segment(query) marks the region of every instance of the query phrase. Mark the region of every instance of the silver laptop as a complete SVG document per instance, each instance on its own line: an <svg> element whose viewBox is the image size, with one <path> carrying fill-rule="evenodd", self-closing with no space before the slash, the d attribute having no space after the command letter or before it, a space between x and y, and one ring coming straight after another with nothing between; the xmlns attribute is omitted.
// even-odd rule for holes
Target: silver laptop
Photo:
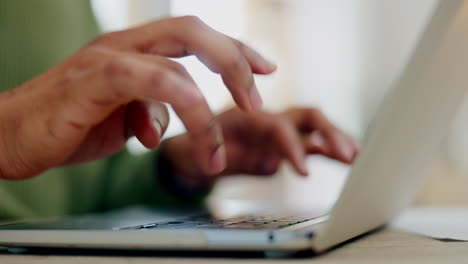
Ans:
<svg viewBox="0 0 468 264"><path fill-rule="evenodd" d="M176 250L291 251L311 250L321 252L350 239L385 225L412 201L419 183L439 144L445 136L453 118L464 100L468 79L468 3L461 0L441 1L435 8L425 31L422 35L405 70L376 115L363 149L354 165L338 200L327 216L319 213L309 214L294 214L276 213L268 215L244 216L222 219L214 219L207 215L195 213L165 214L149 209L129 209L124 211L79 217L20 223L0 226L0 245L11 247L41 247L164 250Z"/></svg>

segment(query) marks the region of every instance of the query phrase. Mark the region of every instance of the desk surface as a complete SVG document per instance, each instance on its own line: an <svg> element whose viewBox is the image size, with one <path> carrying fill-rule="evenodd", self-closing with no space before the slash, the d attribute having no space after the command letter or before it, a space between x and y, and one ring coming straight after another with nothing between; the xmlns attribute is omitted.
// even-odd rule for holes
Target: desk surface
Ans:
<svg viewBox="0 0 468 264"><path fill-rule="evenodd" d="M141 264L169 263L173 264L182 263L198 264L213 263L227 263L231 264L238 263L316 263L409 263L413 264L422 263L426 264L431 263L465 263L468 259L468 242L444 242L420 236L398 232L393 230L383 230L355 241L321 256L308 258L296 259L243 259L201 258L197 257L193 258L175 257L144 257L140 256L126 257L94 256L57 256L35 255L20 255L0 254L0 263L5 264L33 263L40 264L44 263L53 264L98 263L104 264L108 263L117 264L124 263Z"/></svg>

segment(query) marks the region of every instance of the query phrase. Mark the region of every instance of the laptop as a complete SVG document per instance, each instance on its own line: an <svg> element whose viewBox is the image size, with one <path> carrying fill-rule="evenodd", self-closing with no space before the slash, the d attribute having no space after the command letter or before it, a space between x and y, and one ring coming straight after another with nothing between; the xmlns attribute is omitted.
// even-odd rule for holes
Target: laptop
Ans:
<svg viewBox="0 0 468 264"><path fill-rule="evenodd" d="M119 212L107 213L60 219L55 219L0 225L0 245L7 247L40 247L151 250L199 250L292 252L306 250L322 252L339 244L383 226L410 204L416 193L420 181L431 161L437 148L447 133L453 119L464 100L468 79L468 2L461 0L440 1L433 11L433 15L421 36L405 69L380 108L367 134L364 146L352 168L338 200L328 214L295 214L277 213L262 215L249 215L220 219L197 213L175 213L165 214L149 209L130 209Z"/></svg>

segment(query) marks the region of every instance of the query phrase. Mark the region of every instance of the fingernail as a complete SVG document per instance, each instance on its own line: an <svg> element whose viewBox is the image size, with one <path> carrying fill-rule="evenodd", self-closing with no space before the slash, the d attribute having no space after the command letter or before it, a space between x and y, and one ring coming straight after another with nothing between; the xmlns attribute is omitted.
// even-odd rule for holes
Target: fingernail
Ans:
<svg viewBox="0 0 468 264"><path fill-rule="evenodd" d="M224 145L221 144L215 149L211 157L210 164L210 169L211 173L215 174L219 173L223 170L225 169L226 165L225 154L225 150Z"/></svg>
<svg viewBox="0 0 468 264"><path fill-rule="evenodd" d="M153 119L152 124L155 129L160 137L161 137L162 133L162 127L158 119L154 118L156 119Z"/></svg>
<svg viewBox="0 0 468 264"><path fill-rule="evenodd" d="M253 109L258 109L262 106L262 102L263 103L260 95L255 85L253 85L250 90L249 94L250 98L250 102L252 106Z"/></svg>

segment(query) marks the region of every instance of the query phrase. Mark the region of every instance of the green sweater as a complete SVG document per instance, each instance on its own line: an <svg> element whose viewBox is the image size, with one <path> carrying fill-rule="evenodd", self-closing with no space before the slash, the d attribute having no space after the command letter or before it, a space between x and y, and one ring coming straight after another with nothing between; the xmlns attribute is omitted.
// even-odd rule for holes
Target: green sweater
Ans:
<svg viewBox="0 0 468 264"><path fill-rule="evenodd" d="M16 181L0 180L0 220L7 220L86 213L106 210L135 204L150 203L162 205L174 205L178 200L160 187L157 178L156 167L157 151L136 157L124 151L107 159L72 167L52 169L30 180ZM98 35L99 31L88 1L80 0L0 0L0 92L14 88L51 67L64 59L80 47Z"/></svg>

